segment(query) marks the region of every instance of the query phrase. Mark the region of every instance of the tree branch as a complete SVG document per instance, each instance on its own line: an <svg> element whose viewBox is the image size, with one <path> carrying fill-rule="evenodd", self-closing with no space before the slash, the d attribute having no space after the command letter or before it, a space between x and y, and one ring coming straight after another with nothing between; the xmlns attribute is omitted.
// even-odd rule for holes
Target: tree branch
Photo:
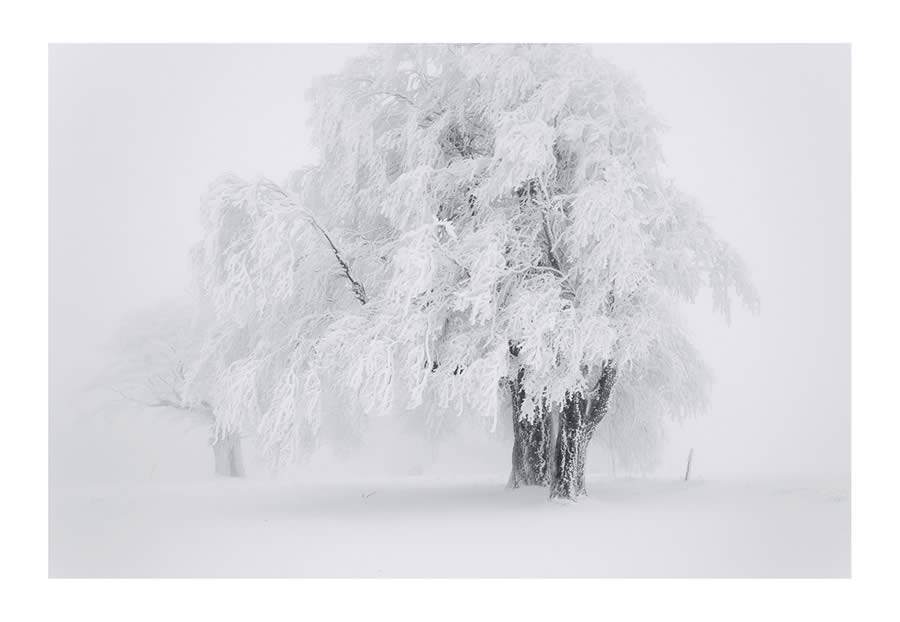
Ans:
<svg viewBox="0 0 900 622"><path fill-rule="evenodd" d="M203 416L214 421L213 410L211 404L204 400L200 401L198 405L188 405L181 401L176 401L159 397L156 402L148 402L134 397L127 394L115 387L110 387L110 389L117 393L124 399L135 403L146 408L170 408L187 412Z"/></svg>
<svg viewBox="0 0 900 622"><path fill-rule="evenodd" d="M550 267L559 275L564 296L568 298L573 304L576 297L575 293L565 274L562 269L561 263L554 250L554 246L547 219L546 209L541 209L542 224L547 246L546 250Z"/></svg>
<svg viewBox="0 0 900 622"><path fill-rule="evenodd" d="M362 95L371 96L382 95L396 98L408 104L413 107L416 107L416 104L409 98L399 93L387 91L373 91L371 92L365 93Z"/></svg>
<svg viewBox="0 0 900 622"><path fill-rule="evenodd" d="M617 374L617 368L610 360L604 362L599 379L591 391L588 404L586 410L586 416L589 422L593 425L599 424L606 415L611 394Z"/></svg>
<svg viewBox="0 0 900 622"><path fill-rule="evenodd" d="M350 283L352 291L361 304L365 305L368 300L366 292L363 284L354 278L347 263L329 235L326 231L316 220L312 214L301 206L291 197L279 187L273 183L271 187L279 193L289 201L296 204L301 210L305 219L323 236L329 245L345 277Z"/></svg>
<svg viewBox="0 0 900 622"><path fill-rule="evenodd" d="M349 266L346 262L328 234L318 223L311 214L307 214L308 221L321 233L328 243L331 248L336 259L348 281L350 282L352 291L361 304L365 305L367 302L367 297L364 286L352 276Z"/></svg>

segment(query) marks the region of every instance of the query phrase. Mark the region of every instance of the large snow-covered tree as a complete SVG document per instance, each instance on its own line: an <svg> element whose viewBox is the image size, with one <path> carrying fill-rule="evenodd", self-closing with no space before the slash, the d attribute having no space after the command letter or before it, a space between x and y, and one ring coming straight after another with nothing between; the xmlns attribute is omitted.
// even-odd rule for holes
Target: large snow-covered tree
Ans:
<svg viewBox="0 0 900 622"><path fill-rule="evenodd" d="M583 47L550 45L380 45L314 86L312 125L320 152L319 164L295 174L283 188L265 179L252 184L227 176L212 187L207 205L207 233L197 259L212 319L199 375L226 430L250 426L274 456L291 457L320 427L329 386L341 396L340 417L355 417L430 404L433 412L472 411L496 421L503 402L510 403L515 426L511 485L552 483L552 496L572 499L584 493L584 460L593 431L614 406L621 429L698 409L703 404L705 372L679 321L679 306L709 286L717 310L728 316L732 291L752 308L757 300L737 254L715 235L699 208L664 176L658 138L660 126L633 80ZM549 418L559 413L554 444Z"/></svg>

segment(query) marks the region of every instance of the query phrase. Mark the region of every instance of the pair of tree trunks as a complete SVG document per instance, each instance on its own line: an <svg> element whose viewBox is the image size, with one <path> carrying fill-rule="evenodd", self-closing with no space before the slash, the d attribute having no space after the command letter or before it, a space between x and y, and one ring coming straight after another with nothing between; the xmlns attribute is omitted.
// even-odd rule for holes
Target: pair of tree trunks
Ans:
<svg viewBox="0 0 900 622"><path fill-rule="evenodd" d="M544 404L533 421L521 418L521 406L525 397L522 385L522 371L511 384L512 393L514 441L512 455L512 470L508 486L513 489L525 485L551 486L550 498L574 500L586 494L585 469L587 450L595 429L607 412L609 399L615 380L615 369L611 364L603 368L600 379L588 397L575 393L568 397L559 414L558 427L554 445L552 425L549 409Z"/></svg>
<svg viewBox="0 0 900 622"><path fill-rule="evenodd" d="M225 477L244 477L245 475L241 442L240 436L234 432L227 434L221 434L211 440L214 457L215 475Z"/></svg>

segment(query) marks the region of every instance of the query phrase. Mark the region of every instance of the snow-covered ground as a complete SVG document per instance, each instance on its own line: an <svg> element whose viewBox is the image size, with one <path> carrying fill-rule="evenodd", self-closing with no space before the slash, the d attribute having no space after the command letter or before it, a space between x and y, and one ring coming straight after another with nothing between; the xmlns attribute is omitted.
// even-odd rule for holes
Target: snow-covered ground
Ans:
<svg viewBox="0 0 900 622"><path fill-rule="evenodd" d="M610 477L602 447L594 446L589 463L588 496L573 505L549 502L546 489L507 490L509 441L464 434L432 446L387 420L372 426L366 444L338 457L321 450L310 463L274 479L247 446L249 479L219 479L212 477L212 459L204 430L186 426L177 416L163 417L155 412L51 419L50 574L57 577L216 577L342 577L717 577L848 576L850 572L850 497L847 485L836 479L712 479L704 470L703 453L698 453L691 482L680 481L673 466L654 477Z"/></svg>
<svg viewBox="0 0 900 622"><path fill-rule="evenodd" d="M471 577L847 576L849 572L849 491L827 486L594 478L589 482L590 496L575 504L552 504L541 489L505 490L499 476L455 479L416 477L319 483L310 481L210 480L183 484L73 488L52 491L50 513L51 576L136 576Z"/></svg>

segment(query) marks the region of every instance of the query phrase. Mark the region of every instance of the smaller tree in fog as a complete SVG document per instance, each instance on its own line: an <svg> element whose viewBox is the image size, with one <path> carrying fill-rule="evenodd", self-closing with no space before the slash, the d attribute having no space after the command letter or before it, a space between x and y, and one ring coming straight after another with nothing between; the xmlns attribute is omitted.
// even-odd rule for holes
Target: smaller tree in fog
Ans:
<svg viewBox="0 0 900 622"><path fill-rule="evenodd" d="M119 330L115 342L116 355L114 364L107 372L106 385L122 399L143 409L158 409L210 431L209 441L212 448L215 473L221 476L242 477L245 473L240 433L236 432L224 433L217 424L215 412L208 398L189 391L188 380L199 354L200 342L195 323L193 309L181 301L171 301L131 316Z"/></svg>

